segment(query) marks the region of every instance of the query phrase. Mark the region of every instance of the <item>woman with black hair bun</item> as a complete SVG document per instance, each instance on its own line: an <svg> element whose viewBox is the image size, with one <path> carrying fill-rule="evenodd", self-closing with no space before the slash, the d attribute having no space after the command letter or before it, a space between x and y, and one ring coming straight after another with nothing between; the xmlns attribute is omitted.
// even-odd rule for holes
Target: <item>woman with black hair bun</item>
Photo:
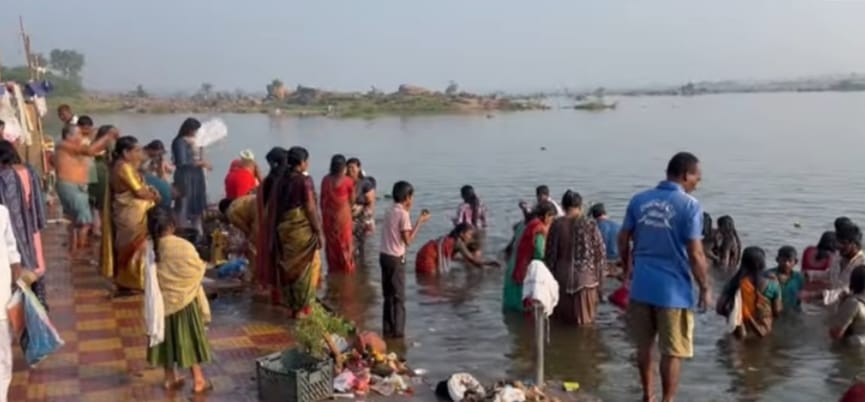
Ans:
<svg viewBox="0 0 865 402"><path fill-rule="evenodd" d="M282 303L290 309L290 315L296 318L303 318L309 315L320 279L320 250L324 242L324 237L319 218L314 185L311 177L307 174L309 153L303 147L292 147L288 152L283 176L277 178L269 192L266 204L267 210L266 219L261 222L271 233L269 244L260 245L276 263L274 267L263 267L264 284L279 289Z"/></svg>
<svg viewBox="0 0 865 402"><path fill-rule="evenodd" d="M113 279L119 291L141 291L144 287L144 276L145 244L147 232L147 213L159 200L158 192L147 185L139 169L144 159L143 149L136 138L131 136L124 136L117 140L113 152L108 187L111 197L110 207L111 227L102 237L101 267L103 275Z"/></svg>

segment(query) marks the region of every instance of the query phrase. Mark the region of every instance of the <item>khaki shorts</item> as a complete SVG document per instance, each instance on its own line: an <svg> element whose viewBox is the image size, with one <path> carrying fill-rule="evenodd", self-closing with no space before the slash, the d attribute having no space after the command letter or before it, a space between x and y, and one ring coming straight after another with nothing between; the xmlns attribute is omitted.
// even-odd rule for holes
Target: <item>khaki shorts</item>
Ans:
<svg viewBox="0 0 865 402"><path fill-rule="evenodd" d="M630 300L627 312L627 324L629 333L638 346L651 345L657 337L659 350L662 355L683 358L693 358L693 331L694 325L693 312L688 309L666 308L658 307Z"/></svg>

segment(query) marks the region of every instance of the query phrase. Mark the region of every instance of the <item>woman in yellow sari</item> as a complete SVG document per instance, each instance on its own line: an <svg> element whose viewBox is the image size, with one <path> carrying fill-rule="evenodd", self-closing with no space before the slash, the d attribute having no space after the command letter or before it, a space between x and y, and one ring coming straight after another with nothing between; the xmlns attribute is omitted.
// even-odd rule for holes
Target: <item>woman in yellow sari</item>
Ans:
<svg viewBox="0 0 865 402"><path fill-rule="evenodd" d="M288 161L285 171L277 180L267 202L267 225L277 234L271 238L269 247L276 259L272 285L280 286L283 304L287 306L294 317L303 318L309 314L311 304L315 298L320 278L320 250L323 243L323 235L316 205L316 197L312 178L305 173L308 166L308 152L303 147L292 147L288 153Z"/></svg>
<svg viewBox="0 0 865 402"><path fill-rule="evenodd" d="M105 221L102 239L102 275L112 278L119 291L143 291L144 280L145 246L147 235L147 225L146 214L158 199L157 193L151 188L147 186L138 168L144 159L143 151L136 138L131 136L124 136L117 140L113 154L113 162L110 169L109 184L110 203L105 208L110 210L110 220Z"/></svg>
<svg viewBox="0 0 865 402"><path fill-rule="evenodd" d="M213 387L206 379L200 364L212 361L212 352L205 331L205 325L210 322L211 314L209 304L201 283L204 276L206 265L200 258L195 248L189 241L174 235L175 225L173 213L170 209L163 207L156 207L148 213L147 225L149 234L152 239L156 266L156 276L163 301L164 315L163 342L149 348L147 352L147 359L150 364L165 368L165 388L171 391L183 387L184 379L176 374L176 368L190 369L194 380L193 390L196 394L208 392Z"/></svg>

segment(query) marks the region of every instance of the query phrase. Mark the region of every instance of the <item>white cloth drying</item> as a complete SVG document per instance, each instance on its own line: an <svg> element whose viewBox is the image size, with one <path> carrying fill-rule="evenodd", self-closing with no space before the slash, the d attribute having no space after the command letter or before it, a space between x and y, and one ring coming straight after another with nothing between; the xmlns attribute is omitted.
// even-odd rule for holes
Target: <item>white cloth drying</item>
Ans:
<svg viewBox="0 0 865 402"><path fill-rule="evenodd" d="M156 268L155 255L152 242L148 241L146 246L144 306L145 328L149 341L150 348L164 342L164 334L165 326L163 298L159 286Z"/></svg>
<svg viewBox="0 0 865 402"><path fill-rule="evenodd" d="M531 300L540 302L544 308L544 312L547 317L551 316L559 300L559 285L547 266L541 260L534 260L529 264L526 277L523 284L523 300Z"/></svg>

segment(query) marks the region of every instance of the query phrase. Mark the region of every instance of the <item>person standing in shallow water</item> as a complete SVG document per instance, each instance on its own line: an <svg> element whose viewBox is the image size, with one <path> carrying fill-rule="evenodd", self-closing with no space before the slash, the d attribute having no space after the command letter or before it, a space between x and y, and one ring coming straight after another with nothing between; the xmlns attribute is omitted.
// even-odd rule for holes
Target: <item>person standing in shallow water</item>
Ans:
<svg viewBox="0 0 865 402"><path fill-rule="evenodd" d="M592 324L596 318L598 301L602 299L601 292L607 259L604 241L595 220L582 216L582 196L569 190L563 196L562 203L566 216L558 219L550 226L545 249L545 261L559 284L559 302L552 315L561 322L580 326Z"/></svg>
<svg viewBox="0 0 865 402"><path fill-rule="evenodd" d="M175 203L175 211L177 215L177 225L181 228L195 228L200 234L202 230L201 216L207 207L205 169L210 170L212 166L206 161L197 159L195 149L195 137L201 126L200 122L193 118L188 118L182 124L172 144L172 156L176 169L174 175L174 185L180 194Z"/></svg>
<svg viewBox="0 0 865 402"><path fill-rule="evenodd" d="M406 249L414 240L421 227L431 218L427 210L422 211L415 225L411 223L410 211L414 202L414 190L412 185L405 181L399 181L393 185L392 196L394 202L393 206L386 211L383 224L379 260L381 269L383 304L383 333L385 337L396 338L404 338L406 316L404 303L405 299L405 279Z"/></svg>
<svg viewBox="0 0 865 402"><path fill-rule="evenodd" d="M523 282L528 272L528 267L532 260L543 260L545 255L546 239L548 229L556 215L556 209L552 203L544 201L538 204L534 212L528 215L532 218L522 227L518 227L516 231L515 251L509 261L504 281L503 296L503 309L507 312L524 312L522 293Z"/></svg>
<svg viewBox="0 0 865 402"><path fill-rule="evenodd" d="M354 223L353 229L356 255L358 255L358 261L362 261L362 255L366 238L374 232L375 228L375 219L374 221L376 198L376 182L374 178L365 174L362 168L361 161L357 158L350 158L347 162L347 175L355 181L355 185L356 197L352 208L352 212Z"/></svg>
<svg viewBox="0 0 865 402"><path fill-rule="evenodd" d="M353 235L352 207L355 196L355 181L346 175L346 158L340 154L332 156L329 174L322 179L321 186L321 205L323 230L325 234L325 249L329 272L342 272L351 273L355 270Z"/></svg>
<svg viewBox="0 0 865 402"><path fill-rule="evenodd" d="M636 194L629 203L619 237L619 251L623 259L625 286L630 288L630 300L627 313L628 329L638 349L638 363L643 392L643 401L655 401L652 362L652 350L657 342L661 355L660 367L663 391L663 402L672 402L677 392L681 359L693 357L694 319L692 309L697 305L702 311L710 304L710 298L706 258L703 250L702 235L703 210L698 200L690 195L696 188L701 179L699 160L692 154L684 152L675 155L668 163L666 179L655 188ZM699 299L694 301L693 280L698 285Z"/></svg>

